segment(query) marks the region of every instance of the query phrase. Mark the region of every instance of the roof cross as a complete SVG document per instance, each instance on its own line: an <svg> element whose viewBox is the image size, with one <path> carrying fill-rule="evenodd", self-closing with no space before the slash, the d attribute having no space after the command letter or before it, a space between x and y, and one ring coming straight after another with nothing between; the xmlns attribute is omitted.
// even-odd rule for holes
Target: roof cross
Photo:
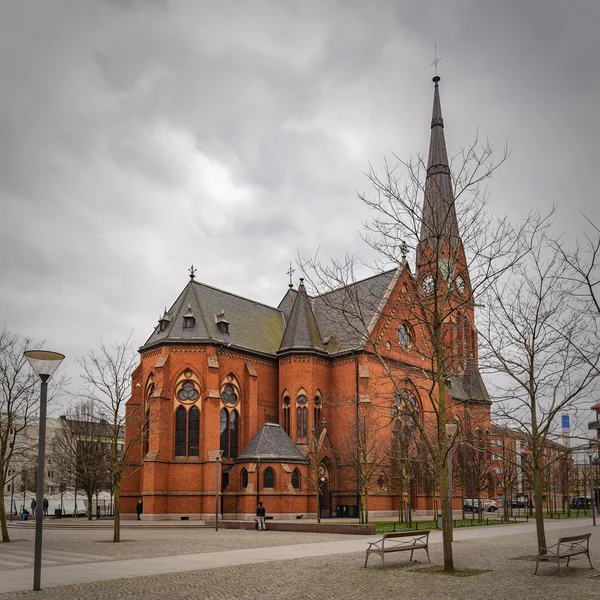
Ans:
<svg viewBox="0 0 600 600"><path fill-rule="evenodd" d="M293 288L293 284L292 277L295 271L296 270L292 268L292 263L290 260L290 265L288 271L285 273L289 275L289 288Z"/></svg>
<svg viewBox="0 0 600 600"><path fill-rule="evenodd" d="M197 269L194 268L193 263L189 269L189 275L192 282L195 278L195 274L197 270Z"/></svg>
<svg viewBox="0 0 600 600"><path fill-rule="evenodd" d="M438 64L442 59L441 56L439 59L437 56L437 44L434 44L434 60L431 64L430 66L434 66L435 70L435 75L437 78L438 74L437 68Z"/></svg>

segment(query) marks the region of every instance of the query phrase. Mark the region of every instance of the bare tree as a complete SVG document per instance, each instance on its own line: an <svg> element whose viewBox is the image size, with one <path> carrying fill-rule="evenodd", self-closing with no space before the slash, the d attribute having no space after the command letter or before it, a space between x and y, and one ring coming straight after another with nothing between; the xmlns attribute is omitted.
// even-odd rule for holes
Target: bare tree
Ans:
<svg viewBox="0 0 600 600"><path fill-rule="evenodd" d="M528 456L536 509L536 529L539 548L546 548L543 514L544 472L549 463L544 459L547 447L558 427L558 417L562 411L579 406L589 401L598 368L599 359L595 341L589 333L595 331L592 317L573 304L577 301L576 285L568 276L568 264L546 236L546 231L543 227L531 235L531 251L524 260L514 266L488 289L483 327L480 327L480 338L484 340L485 360L488 366L500 374L495 380L495 396L500 399L497 409L501 419L524 436L529 452Z"/></svg>
<svg viewBox="0 0 600 600"><path fill-rule="evenodd" d="M359 503L359 523L369 523L369 500L370 492L375 489L375 485L379 476L388 465L388 453L383 439L379 434L379 422L376 407L368 406L362 406L358 418L347 430L340 449L340 457L343 465L349 468L358 493Z"/></svg>
<svg viewBox="0 0 600 600"><path fill-rule="evenodd" d="M372 167L366 175L375 191L374 198L361 193L360 198L376 215L366 225L365 241L377 253L374 268L378 274L393 266L402 291L382 306L382 294L365 294L354 275L359 262L354 256L325 265L318 257L300 262L314 292L329 314L337 314L347 334L356 337L364 355L375 356L379 367L375 375L397 395L407 386L407 372L414 375L409 380L422 404L415 411L407 395L404 402L435 471L440 494L443 522L444 570L451 573L454 569L451 540L448 465L449 447L456 439L448 437L446 424L454 420L455 397L473 405L489 405L489 400L477 368L477 342L474 311L476 299L528 251L522 244L521 231L525 225L515 230L506 219L495 220L486 212L486 196L480 187L507 157L506 151L497 163L493 162L491 145L476 140L457 157L452 170L445 154L445 146L434 129L441 123L441 114L435 104L429 160L401 161L394 168L386 164L383 178ZM460 392L460 379L466 377L477 383L478 393ZM384 333L397 328L402 352L396 350ZM416 250L415 275L408 266L407 254L412 249Z"/></svg>
<svg viewBox="0 0 600 600"><path fill-rule="evenodd" d="M313 489L315 494L317 521L321 523L321 504L323 487L329 474L324 460L331 451L331 447L327 436L326 423L324 420L322 425L316 423L312 430L308 448L309 467L308 465L309 479L309 483Z"/></svg>
<svg viewBox="0 0 600 600"><path fill-rule="evenodd" d="M422 458L427 455L413 421L405 412L401 410L392 415L396 418L394 425L394 432L391 445L390 468L392 475L392 487L397 491L399 499L398 509L399 513L399 522L405 522L408 526L412 525L412 499L418 485L424 481L429 465Z"/></svg>
<svg viewBox="0 0 600 600"><path fill-rule="evenodd" d="M39 394L36 387L38 379L31 371L23 351L40 346L29 338L21 339L4 325L0 331L0 525L3 543L10 541L6 520L5 497L6 484L11 482L20 472L14 467L17 462L23 462L28 448L25 433L34 418L39 399Z"/></svg>
<svg viewBox="0 0 600 600"><path fill-rule="evenodd" d="M76 491L80 489L86 494L88 520L92 519L93 496L103 490L107 480L107 474L111 462L109 449L111 429L103 414L98 411L92 401L84 400L73 407L61 419L61 427L53 441L53 455L60 465L73 478Z"/></svg>
<svg viewBox="0 0 600 600"><path fill-rule="evenodd" d="M144 415L133 412L128 414L128 437L122 443L122 433L125 427L125 408L131 394L131 375L137 364L137 354L133 348L130 336L125 342L116 343L110 346L100 341L96 349L90 350L79 362L83 370L84 390L80 395L93 402L99 411L103 413L107 421L108 467L111 474L114 496L114 518L113 541L120 542L120 488L127 466L127 473L133 472L130 457L135 451L136 445L142 440L149 425Z"/></svg>

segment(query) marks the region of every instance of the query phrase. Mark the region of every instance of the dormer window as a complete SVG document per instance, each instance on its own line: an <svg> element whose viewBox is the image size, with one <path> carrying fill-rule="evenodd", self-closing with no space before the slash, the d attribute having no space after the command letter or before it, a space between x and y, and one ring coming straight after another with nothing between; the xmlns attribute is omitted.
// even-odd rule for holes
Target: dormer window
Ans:
<svg viewBox="0 0 600 600"><path fill-rule="evenodd" d="M158 324L158 328L159 332L162 332L166 330L170 322L171 318L171 314L167 312L165 307L165 309L163 315L159 319Z"/></svg>
<svg viewBox="0 0 600 600"><path fill-rule="evenodd" d="M223 311L219 314L215 315L215 319L217 326L219 330L222 334L229 335L229 327L230 323L226 319Z"/></svg>
<svg viewBox="0 0 600 600"><path fill-rule="evenodd" d="M183 315L184 325L184 329L191 329L194 327L195 323L195 317L190 305L188 303L188 308L187 312Z"/></svg>

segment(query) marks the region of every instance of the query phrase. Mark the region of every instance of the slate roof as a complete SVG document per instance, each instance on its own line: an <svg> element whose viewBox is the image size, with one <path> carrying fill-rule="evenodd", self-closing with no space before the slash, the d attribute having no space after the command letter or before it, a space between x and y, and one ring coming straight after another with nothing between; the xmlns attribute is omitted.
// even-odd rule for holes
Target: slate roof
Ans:
<svg viewBox="0 0 600 600"><path fill-rule="evenodd" d="M425 244L429 244L434 250L437 245L449 240L451 244L458 244L460 238L453 191L444 133L444 129L438 83L440 79L437 75L434 79L434 100L432 114L430 141L419 244L417 250L417 265L421 261Z"/></svg>
<svg viewBox="0 0 600 600"><path fill-rule="evenodd" d="M297 294L297 291L290 285L284 297L281 301L277 308L283 312L286 323L288 322Z"/></svg>
<svg viewBox="0 0 600 600"><path fill-rule="evenodd" d="M362 347L375 324L385 302L399 275L399 269L393 269L316 297L309 297L302 282L297 291L290 288L277 309L196 281L190 281L170 308L164 314L151 335L139 350L143 351L164 344L220 343L276 357L277 351L298 350L312 351L330 355ZM222 332L217 325L217 316L222 314L229 325L229 334ZM194 316L194 325L190 328L184 328L184 316ZM356 306L359 310L353 315L350 311Z"/></svg>
<svg viewBox="0 0 600 600"><path fill-rule="evenodd" d="M313 298L312 306L315 317L324 346L329 353L341 352L364 346L366 342L400 273L398 268L371 277Z"/></svg>
<svg viewBox="0 0 600 600"><path fill-rule="evenodd" d="M293 306L288 318L286 327L280 347L280 352L310 350L325 353L324 347L317 323L302 279L300 279L300 283Z"/></svg>
<svg viewBox="0 0 600 600"><path fill-rule="evenodd" d="M234 461L236 463L251 462L255 462L259 460L262 462L279 462L308 464L309 460L300 451L294 443L278 424L270 423L265 423Z"/></svg>
<svg viewBox="0 0 600 600"><path fill-rule="evenodd" d="M195 281L190 281L168 311L163 332L158 325L140 350L144 350L162 343L189 343L212 342L222 343L266 354L275 355L279 347L285 328L284 315L280 310ZM229 323L229 334L223 333L217 325L216 316L222 312ZM193 328L184 328L184 315L190 311L194 314L195 322Z"/></svg>
<svg viewBox="0 0 600 600"><path fill-rule="evenodd" d="M450 385L450 393L453 399L464 401L472 401L490 403L489 395L486 388L472 353L468 358L464 375L449 377Z"/></svg>

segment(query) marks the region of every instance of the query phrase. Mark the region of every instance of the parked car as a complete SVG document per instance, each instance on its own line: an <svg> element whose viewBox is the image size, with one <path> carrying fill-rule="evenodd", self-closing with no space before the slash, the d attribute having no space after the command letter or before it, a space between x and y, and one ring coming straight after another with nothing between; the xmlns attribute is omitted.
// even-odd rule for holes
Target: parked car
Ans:
<svg viewBox="0 0 600 600"><path fill-rule="evenodd" d="M522 509L535 508L533 504L531 504L531 508L527 499L514 499L516 500L511 500L511 507L514 508Z"/></svg>
<svg viewBox="0 0 600 600"><path fill-rule="evenodd" d="M494 500L490 499L465 499L463 505L465 511L475 512L479 512L480 501L484 511L490 512L494 512L498 509L498 505Z"/></svg>

